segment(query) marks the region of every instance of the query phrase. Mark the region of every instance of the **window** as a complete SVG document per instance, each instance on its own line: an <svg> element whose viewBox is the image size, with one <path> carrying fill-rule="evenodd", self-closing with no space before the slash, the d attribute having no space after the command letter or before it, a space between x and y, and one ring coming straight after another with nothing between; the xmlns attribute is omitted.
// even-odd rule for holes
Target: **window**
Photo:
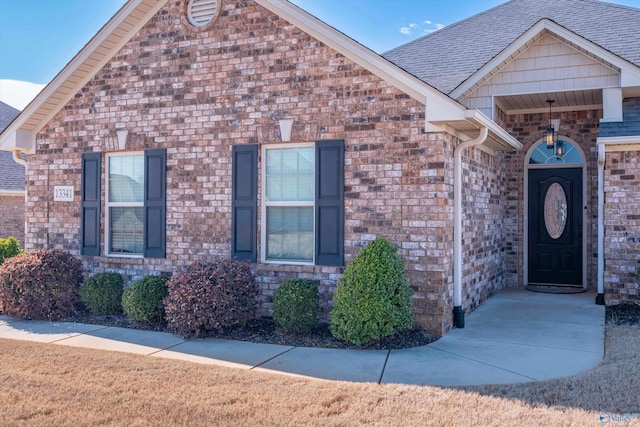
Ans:
<svg viewBox="0 0 640 427"><path fill-rule="evenodd" d="M144 217L144 153L127 153L125 154L112 154L107 157L107 195L106 199L107 253L111 255L143 255Z"/></svg>
<svg viewBox="0 0 640 427"><path fill-rule="evenodd" d="M105 235L104 255L115 256L165 258L166 252L166 149L155 149L142 152L127 152L108 154L105 160L105 195L101 194L102 160L102 153L83 153L82 163L81 218L81 254L86 255L101 255L101 229ZM101 197L104 197L106 208L103 218L101 211Z"/></svg>
<svg viewBox="0 0 640 427"><path fill-rule="evenodd" d="M344 140L327 140L314 143L291 144L269 144L263 146L261 161L262 180L261 215L261 257L262 262L297 264L309 264L339 266L344 265ZM257 262L258 182L258 144L244 144L232 146L232 219L231 256L237 259Z"/></svg>
<svg viewBox="0 0 640 427"><path fill-rule="evenodd" d="M315 175L314 144L294 145L265 147L263 156L264 162L263 168L264 172L263 213L264 261L282 261L314 263L314 189Z"/></svg>
<svg viewBox="0 0 640 427"><path fill-rule="evenodd" d="M535 165L536 164L577 164L582 162L582 158L580 153L573 144L567 141L561 141L564 152L561 157L556 156L554 149L548 149L543 140L537 147L530 157L529 164Z"/></svg>

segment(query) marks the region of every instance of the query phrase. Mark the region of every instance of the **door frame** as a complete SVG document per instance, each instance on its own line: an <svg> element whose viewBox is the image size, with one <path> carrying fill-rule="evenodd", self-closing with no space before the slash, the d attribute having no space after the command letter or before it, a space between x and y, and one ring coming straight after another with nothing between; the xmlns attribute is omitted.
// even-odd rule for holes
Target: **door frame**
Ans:
<svg viewBox="0 0 640 427"><path fill-rule="evenodd" d="M523 216L524 232L524 242L522 263L523 267L523 286L528 285L528 276L529 268L528 264L529 240L529 193L528 189L529 183L529 169L551 169L582 168L582 205L582 218L583 222L582 239L582 287L587 290L587 202L587 177L586 158L584 152L578 143L566 136L558 136L558 139L571 143L579 153L581 158L581 163L554 164L552 165L530 165L529 163L532 153L545 141L541 138L531 145L525 156L524 163L524 187L523 191L524 197Z"/></svg>

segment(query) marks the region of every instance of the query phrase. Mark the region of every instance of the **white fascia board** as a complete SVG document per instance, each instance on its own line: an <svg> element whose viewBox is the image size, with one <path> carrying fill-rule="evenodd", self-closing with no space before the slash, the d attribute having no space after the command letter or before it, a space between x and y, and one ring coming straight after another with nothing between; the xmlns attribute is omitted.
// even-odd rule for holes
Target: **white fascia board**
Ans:
<svg viewBox="0 0 640 427"><path fill-rule="evenodd" d="M433 108L426 107L428 114L433 116L435 121L444 120L456 120L463 119L466 107L421 80L395 65L381 56L300 8L285 0L255 0L256 2L338 52L394 86L422 104L428 102Z"/></svg>
<svg viewBox="0 0 640 427"><path fill-rule="evenodd" d="M599 46L579 35L565 28L546 18L539 21L523 34L487 63L449 94L452 98L457 99L487 76L492 71L505 61L515 54L538 34L546 30L575 45L580 47L607 62L617 67L621 70L621 83L622 87L638 86L640 82L640 68L620 57Z"/></svg>
<svg viewBox="0 0 640 427"><path fill-rule="evenodd" d="M2 138L0 140L0 150L13 151L17 150L32 154L35 152L35 141L36 143L35 133L20 129L10 129L2 134Z"/></svg>
<svg viewBox="0 0 640 427"><path fill-rule="evenodd" d="M475 109L466 111L466 118L482 127L487 127L491 137L499 142L507 148L519 150L522 148L522 144L505 130L480 111Z"/></svg>

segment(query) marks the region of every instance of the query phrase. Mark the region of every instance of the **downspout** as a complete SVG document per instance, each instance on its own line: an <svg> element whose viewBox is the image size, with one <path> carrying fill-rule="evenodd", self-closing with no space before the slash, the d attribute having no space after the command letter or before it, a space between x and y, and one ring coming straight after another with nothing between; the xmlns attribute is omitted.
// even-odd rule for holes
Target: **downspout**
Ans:
<svg viewBox="0 0 640 427"><path fill-rule="evenodd" d="M454 327L460 328L464 328L464 313L462 309L462 280L463 276L462 235L462 151L467 148L480 145L485 142L488 135L488 127L481 127L479 135L475 138L464 142L458 145L454 150L454 306L453 310L454 322Z"/></svg>
<svg viewBox="0 0 640 427"><path fill-rule="evenodd" d="M13 160L17 163L23 165L26 169L27 163L27 161L22 158L21 155L21 151L19 150L12 150L13 156Z"/></svg>
<svg viewBox="0 0 640 427"><path fill-rule="evenodd" d="M604 296L604 221L604 182L605 152L605 148L604 144L598 144L598 201L597 199L598 207L597 245L598 246L597 271L597 294L595 302L598 305L605 305Z"/></svg>

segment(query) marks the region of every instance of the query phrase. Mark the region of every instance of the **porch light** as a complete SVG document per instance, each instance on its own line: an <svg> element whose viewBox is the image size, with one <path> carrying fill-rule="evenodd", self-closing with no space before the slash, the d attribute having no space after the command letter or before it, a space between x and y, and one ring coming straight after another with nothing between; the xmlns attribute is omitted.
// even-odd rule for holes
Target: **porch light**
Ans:
<svg viewBox="0 0 640 427"><path fill-rule="evenodd" d="M553 149L555 145L557 138L557 134L555 131L554 126L551 120L551 112L552 104L556 101L552 100L548 100L545 102L549 103L549 118L548 125L546 131L544 135L544 141L545 139L547 149Z"/></svg>
<svg viewBox="0 0 640 427"><path fill-rule="evenodd" d="M563 142L558 139L558 135L555 128L551 118L552 112L552 104L556 101L552 100L548 100L545 102L549 103L549 120L548 125L543 137L546 144L546 149L553 150L556 157L560 158L564 155L564 151Z"/></svg>

